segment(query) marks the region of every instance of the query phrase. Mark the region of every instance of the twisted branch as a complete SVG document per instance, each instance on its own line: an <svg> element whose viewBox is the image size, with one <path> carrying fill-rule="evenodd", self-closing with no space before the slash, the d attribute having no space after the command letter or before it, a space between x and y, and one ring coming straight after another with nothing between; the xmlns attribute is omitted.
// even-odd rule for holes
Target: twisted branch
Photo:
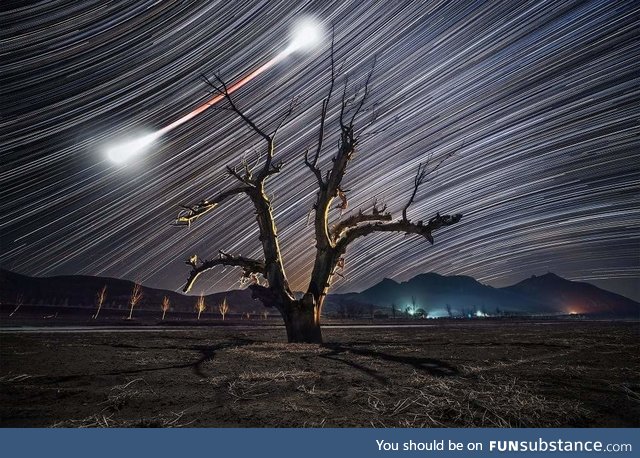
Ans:
<svg viewBox="0 0 640 458"><path fill-rule="evenodd" d="M184 209L180 211L175 222L176 225L189 225L198 218L214 209L227 198L239 194L248 194L251 189L250 187L236 187L223 192L208 200L203 200L199 203L192 206L182 205L181 208Z"/></svg>
<svg viewBox="0 0 640 458"><path fill-rule="evenodd" d="M434 242L432 232L443 227L455 224L461 220L462 214L446 215L441 215L438 213L425 224L421 221L415 223L405 220L401 220L390 223L381 223L381 222L354 227L346 231L342 238L336 243L336 250L340 253L344 253L348 245L358 238L377 232L403 232L407 234L416 234L426 238L432 245Z"/></svg>
<svg viewBox="0 0 640 458"><path fill-rule="evenodd" d="M455 153L451 152L443 157L429 170L429 166L432 161L431 155L425 163L419 163L415 178L414 179L414 186L410 198L402 211L402 219L405 221L410 221L407 217L407 211L409 207L414 201L418 190L421 185L430 179L430 175L436 172L445 161L451 157Z"/></svg>
<svg viewBox="0 0 640 458"><path fill-rule="evenodd" d="M334 241L338 240L347 229L358 225L363 222L380 221L392 221L392 215L386 211L386 204L379 208L375 201L371 213L364 213L361 209L357 213L335 224L331 232L332 237Z"/></svg>
<svg viewBox="0 0 640 458"><path fill-rule="evenodd" d="M243 268L243 277L249 278L253 274L260 274L265 275L266 268L264 261L231 255L221 250L219 252L219 258L211 260L205 260L198 264L198 259L196 255L184 262L192 267L190 274L183 291L188 293L200 274L217 266L234 266Z"/></svg>

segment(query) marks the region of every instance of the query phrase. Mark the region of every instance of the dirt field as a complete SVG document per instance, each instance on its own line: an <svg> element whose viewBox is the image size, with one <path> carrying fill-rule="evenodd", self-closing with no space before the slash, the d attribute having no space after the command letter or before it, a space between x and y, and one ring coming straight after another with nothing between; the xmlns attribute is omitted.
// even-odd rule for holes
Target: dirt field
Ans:
<svg viewBox="0 0 640 458"><path fill-rule="evenodd" d="M536 323L446 323L424 328L372 328L340 329L324 328L325 346L286 344L283 328L200 328L174 330L79 333L0 334L0 426L121 427L125 426L326 427L430 427L453 426L542 427L565 426L592 427L640 427L640 361L638 323L574 322L544 322Z"/></svg>

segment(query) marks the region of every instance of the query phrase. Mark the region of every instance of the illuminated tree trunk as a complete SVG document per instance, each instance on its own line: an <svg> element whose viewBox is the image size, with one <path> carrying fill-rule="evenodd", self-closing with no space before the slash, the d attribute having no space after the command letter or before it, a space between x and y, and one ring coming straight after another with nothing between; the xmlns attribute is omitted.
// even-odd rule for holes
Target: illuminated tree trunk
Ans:
<svg viewBox="0 0 640 458"><path fill-rule="evenodd" d="M281 312L284 320L287 333L288 342L295 343L322 343L322 334L320 324L320 317L318 313L319 308L312 299L311 295L307 294L302 300L297 301L293 301L286 305Z"/></svg>

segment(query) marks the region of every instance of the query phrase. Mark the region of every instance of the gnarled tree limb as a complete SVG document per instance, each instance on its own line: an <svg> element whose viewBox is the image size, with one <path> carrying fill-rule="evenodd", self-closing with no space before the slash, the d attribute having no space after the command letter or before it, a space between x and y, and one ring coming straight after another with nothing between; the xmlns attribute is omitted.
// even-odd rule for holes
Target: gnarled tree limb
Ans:
<svg viewBox="0 0 640 458"><path fill-rule="evenodd" d="M331 232L332 240L334 242L340 238L346 229L357 226L361 223L365 222L380 221L392 221L392 215L386 211L386 205L379 207L377 206L377 202L374 202L371 213L366 213L361 210L359 210L357 214L352 215L345 219L335 224Z"/></svg>
<svg viewBox="0 0 640 458"><path fill-rule="evenodd" d="M183 210L178 215L175 224L180 225L189 225L199 217L214 209L227 198L239 194L248 193L252 188L246 187L238 187L230 189L219 194L209 200L204 200L197 204L192 206L182 206Z"/></svg>
<svg viewBox="0 0 640 458"><path fill-rule="evenodd" d="M193 266L183 291L188 292L191 288L200 274L217 266L234 266L243 268L243 276L248 278L252 274L260 274L265 275L265 262L261 260L252 259L239 256L234 256L222 251L219 252L219 258L211 260L205 260L198 264L197 256L194 256L184 263Z"/></svg>
<svg viewBox="0 0 640 458"><path fill-rule="evenodd" d="M220 86L215 85L205 77L203 77L211 87L224 96L231 108L249 127L267 142L267 153L262 167L257 173L253 174L253 170L257 165L250 168L245 160L243 173L235 168L227 167L227 172L245 185L240 188L249 196L253 204L260 233L260 239L264 254L264 260L261 265L261 271L267 280L271 291L277 296L279 302L291 301L295 299L288 285L285 273L277 236L277 231L271 205L264 188L266 178L279 172L283 168L284 163L272 164L274 153L274 138L280 128L293 111L296 105L296 99L292 100L288 110L277 126L275 130L270 134L259 128L255 122L239 109L232 99L226 84L219 75L214 75ZM189 288L200 272L216 265L241 265L248 269L249 265L242 265L246 260L240 260L227 256L222 256L219 260L210 261L204 266L195 266L187 286ZM193 208L185 215L181 215L181 222L189 222L216 206L204 201L204 206ZM254 272L250 269L244 273Z"/></svg>
<svg viewBox="0 0 640 458"><path fill-rule="evenodd" d="M407 211L409 207L414 201L418 190L421 185L430 179L430 176L436 172L445 161L453 155L453 151L440 159L430 170L429 168L432 161L431 156L429 158L426 162L419 164L414 181L414 186L410 198L402 210L402 217L404 221L410 221L407 217Z"/></svg>
<svg viewBox="0 0 640 458"><path fill-rule="evenodd" d="M358 238L377 232L397 232L409 234L415 234L425 237L432 245L434 242L432 232L443 227L452 225L460 221L462 217L462 214L446 215L441 215L438 213L425 224L421 220L417 223L413 223L404 219L389 223L380 223L368 224L354 227L346 231L342 238L336 244L336 250L341 253L345 252L348 245Z"/></svg>

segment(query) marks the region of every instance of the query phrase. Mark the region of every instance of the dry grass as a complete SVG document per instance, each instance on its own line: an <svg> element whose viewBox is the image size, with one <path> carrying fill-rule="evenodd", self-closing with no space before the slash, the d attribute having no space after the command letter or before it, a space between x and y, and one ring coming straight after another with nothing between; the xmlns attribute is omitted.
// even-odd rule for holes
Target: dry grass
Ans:
<svg viewBox="0 0 640 458"><path fill-rule="evenodd" d="M137 418L124 418L122 412L131 401L144 401L152 397L157 399L157 392L151 388L144 378L135 378L124 383L113 387L108 391L106 399L96 406L101 409L99 413L93 414L81 419L74 419L55 422L51 427L56 428L112 428L135 427L148 427L171 428L185 427L193 424L196 420L185 421L184 417L187 410L177 412L171 411L152 416Z"/></svg>
<svg viewBox="0 0 640 458"><path fill-rule="evenodd" d="M273 351L269 346L261 345L251 345L244 347L237 347L227 350L230 353L235 355L240 358L259 359L269 359L267 360L281 359L284 354L280 351Z"/></svg>
<svg viewBox="0 0 640 458"><path fill-rule="evenodd" d="M441 427L446 426L469 427L511 427L558 426L573 418L578 419L588 412L576 402L552 400L536 393L531 384L513 377L495 376L480 376L475 379L453 378L438 378L415 373L407 380L408 384L397 389L386 388L363 390L360 404L363 411L372 416L371 425L389 427Z"/></svg>
<svg viewBox="0 0 640 458"><path fill-rule="evenodd" d="M107 414L95 414L82 419L74 420L66 420L54 423L51 427L54 428L125 428L129 427L134 428L140 427L159 428L176 428L187 427L193 424L195 420L188 421L184 421L185 410L180 412L170 412L152 417L135 419L124 419L114 418L115 414L105 415Z"/></svg>
<svg viewBox="0 0 640 458"><path fill-rule="evenodd" d="M107 399L99 404L105 406L102 411L120 411L130 400L144 398L150 395L156 395L156 392L147 384L143 378L136 378L123 384L112 387L107 396Z"/></svg>
<svg viewBox="0 0 640 458"><path fill-rule="evenodd" d="M242 373L232 380L228 382L228 393L233 397L234 402L252 400L268 395L275 390L280 389L278 385L287 382L295 381L308 378L314 375L312 372L298 370L282 371L267 371L257 372L252 370L247 372Z"/></svg>
<svg viewBox="0 0 640 458"><path fill-rule="evenodd" d="M2 376L0 376L0 383L15 383L23 381L28 379L32 377L31 375L25 374L13 374L9 373L9 374Z"/></svg>

